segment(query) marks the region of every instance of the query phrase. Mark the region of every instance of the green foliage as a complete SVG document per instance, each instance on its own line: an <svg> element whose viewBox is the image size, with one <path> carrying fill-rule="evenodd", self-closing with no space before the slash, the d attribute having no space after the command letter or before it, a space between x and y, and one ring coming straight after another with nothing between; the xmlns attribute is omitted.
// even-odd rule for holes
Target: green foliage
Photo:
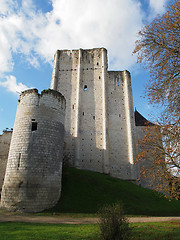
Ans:
<svg viewBox="0 0 180 240"><path fill-rule="evenodd" d="M173 221L171 222L158 222L152 223L154 222L148 223L133 223L133 240L157 240L161 239L166 240L178 240L180 235L180 221L173 222Z"/></svg>
<svg viewBox="0 0 180 240"><path fill-rule="evenodd" d="M98 239L98 235L100 234L99 230L98 225L89 224L85 225L52 224L27 223L13 222L0 222L0 239L3 240L87 240L85 239L91 240ZM180 222L167 222L163 223L136 223L129 225L133 227L132 232L133 236L132 240L153 240L157 239L170 240L174 240L179 239L180 233Z"/></svg>
<svg viewBox="0 0 180 240"><path fill-rule="evenodd" d="M96 239L98 232L97 226L93 225L94 224L88 225L82 225L54 224L50 224L28 223L22 223L14 222L10 223L6 222L8 223L0 223L0 239L3 240L87 240L92 240Z"/></svg>
<svg viewBox="0 0 180 240"><path fill-rule="evenodd" d="M116 203L111 206L112 205L107 205L100 209L99 212L99 225L101 233L101 236L103 240L127 240L131 239L132 229L131 227L130 229L129 223L127 217L125 217L124 212L122 205L123 204Z"/></svg>
<svg viewBox="0 0 180 240"><path fill-rule="evenodd" d="M152 22L144 26L142 30L139 33L139 38L136 42L136 46L134 52L138 54L137 58L139 62L144 64L144 65L150 73L150 79L146 87L146 96L151 104L159 104L162 112L162 120L160 117L157 122L157 116L155 116L155 120L161 130L156 136L156 141L150 139L144 138L145 142L150 144L152 149L156 150L152 154L153 158L149 158L155 160L147 172L146 168L143 175L148 178L148 171L156 182L156 187L160 188L164 190L164 181L170 182L171 186L171 190L168 189L167 196L171 193L171 197L179 198L180 192L178 192L180 187L180 150L179 145L180 123L180 63L180 0L170 0L166 9L167 11L162 15L158 15ZM158 144L161 140L161 146ZM163 168L163 171L157 172ZM166 159L166 161L162 161L162 159ZM147 154L145 156L147 159ZM163 178L166 179L162 181Z"/></svg>
<svg viewBox="0 0 180 240"><path fill-rule="evenodd" d="M148 189L145 189L131 182L111 177L107 175L89 171L74 169L76 168L65 168L63 171L62 188L62 192L60 200L55 207L51 209L44 212L44 214L63 213L96 213L103 206L107 204L112 204L116 202L122 202L125 208L125 214L134 215L141 215L164 216L177 216L180 212L180 201L175 200L169 201L156 192Z"/></svg>
<svg viewBox="0 0 180 240"><path fill-rule="evenodd" d="M136 46L134 52L138 54L138 61L144 63L147 68L150 72L150 76L151 78L147 86L147 95L151 103L159 103L163 105L168 113L171 114L171 118L179 119L180 103L180 98L179 94L180 88L180 40L180 0L172 0L167 7L167 11L163 15L159 15L149 24L144 26L144 27L139 33L139 40L136 41Z"/></svg>

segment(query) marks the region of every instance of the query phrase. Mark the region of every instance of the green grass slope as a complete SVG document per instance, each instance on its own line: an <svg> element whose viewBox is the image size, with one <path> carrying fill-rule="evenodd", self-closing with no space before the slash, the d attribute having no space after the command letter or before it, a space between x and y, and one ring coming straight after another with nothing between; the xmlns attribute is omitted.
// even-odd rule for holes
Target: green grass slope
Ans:
<svg viewBox="0 0 180 240"><path fill-rule="evenodd" d="M164 198L163 196L156 192L148 189L145 189L130 182L115 178L111 177L107 175L89 171L74 169L76 168L65 168L63 172L62 187L62 192L60 200L56 206L45 212L62 213L96 213L100 207L101 207L105 204L111 204L118 201L123 203L125 209L125 213L131 215L146 215L159 216L157 215L166 216L175 216L180 215L180 201L174 200L170 201Z"/></svg>

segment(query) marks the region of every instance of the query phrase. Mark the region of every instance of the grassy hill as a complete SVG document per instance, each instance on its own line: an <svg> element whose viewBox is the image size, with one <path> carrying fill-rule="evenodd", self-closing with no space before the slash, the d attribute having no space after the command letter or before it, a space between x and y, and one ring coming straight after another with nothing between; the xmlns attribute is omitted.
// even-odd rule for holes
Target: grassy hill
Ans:
<svg viewBox="0 0 180 240"><path fill-rule="evenodd" d="M180 201L175 200L171 201L166 199L160 194L154 191L147 189L142 188L130 182L119 179L114 178L107 175L83 170L79 170L74 168L65 168L63 172L62 187L62 191L61 198L57 205L53 208L45 212L68 213L96 213L100 207L101 207L105 204L110 204L118 201L123 203L125 209L125 213L131 215L167 216L175 216L180 215Z"/></svg>

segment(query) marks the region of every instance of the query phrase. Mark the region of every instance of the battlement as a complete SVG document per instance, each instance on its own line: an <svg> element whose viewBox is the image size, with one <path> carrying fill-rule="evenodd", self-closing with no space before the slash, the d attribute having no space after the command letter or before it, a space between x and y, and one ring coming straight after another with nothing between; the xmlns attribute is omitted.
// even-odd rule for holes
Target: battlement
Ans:
<svg viewBox="0 0 180 240"><path fill-rule="evenodd" d="M101 52L104 51L107 56L107 50L104 48L95 48L91 49L82 49L68 50L64 49L66 50L57 50L55 54L55 56L57 56L58 61L60 58L64 58L65 61L65 58L70 59L71 59L78 56L80 51L81 53L82 60L86 61L87 60L90 64L92 61L92 59L101 59ZM96 63L97 65L97 62Z"/></svg>
<svg viewBox="0 0 180 240"><path fill-rule="evenodd" d="M23 91L20 96L18 101L20 106L22 104L24 105L33 106L40 106L41 104L45 105L49 107L55 107L55 105L57 109L60 109L65 110L66 104L65 98L64 97L61 93L51 89L44 90L39 94L37 89L30 89Z"/></svg>

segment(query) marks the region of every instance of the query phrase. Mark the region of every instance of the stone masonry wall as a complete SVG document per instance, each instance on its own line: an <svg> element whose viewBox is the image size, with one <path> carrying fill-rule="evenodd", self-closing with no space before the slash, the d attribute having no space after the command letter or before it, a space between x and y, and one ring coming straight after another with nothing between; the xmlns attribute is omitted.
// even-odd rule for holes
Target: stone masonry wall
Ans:
<svg viewBox="0 0 180 240"><path fill-rule="evenodd" d="M60 93L51 90L43 91L40 96L35 88L22 93L19 100L11 143L8 161L4 183L2 191L1 200L2 206L10 210L15 210L27 212L37 212L51 207L55 205L60 197L61 187L62 155L63 154L64 132L65 99Z"/></svg>
<svg viewBox="0 0 180 240"><path fill-rule="evenodd" d="M55 55L53 73L52 75L51 88L60 92L66 97L65 140L65 161L74 166L81 169L86 169L99 172L109 173L113 176L126 179L134 179L134 149L135 145L134 138L134 118L130 75L127 71L121 72L111 72L107 71L107 51L103 48L85 50L81 49L77 50L58 50Z"/></svg>
<svg viewBox="0 0 180 240"><path fill-rule="evenodd" d="M4 134L0 135L0 193L2 188L2 187L4 179L5 173L8 157L9 149L12 135L12 131L3 131L3 133Z"/></svg>
<svg viewBox="0 0 180 240"><path fill-rule="evenodd" d="M115 177L119 177L125 179L131 179L131 180L136 178L136 172L134 164L135 154L135 138L134 133L135 127L133 105L131 83L130 73L127 71L108 71L108 82L107 91L108 113L108 122L109 144L109 152L110 170L110 174Z"/></svg>

